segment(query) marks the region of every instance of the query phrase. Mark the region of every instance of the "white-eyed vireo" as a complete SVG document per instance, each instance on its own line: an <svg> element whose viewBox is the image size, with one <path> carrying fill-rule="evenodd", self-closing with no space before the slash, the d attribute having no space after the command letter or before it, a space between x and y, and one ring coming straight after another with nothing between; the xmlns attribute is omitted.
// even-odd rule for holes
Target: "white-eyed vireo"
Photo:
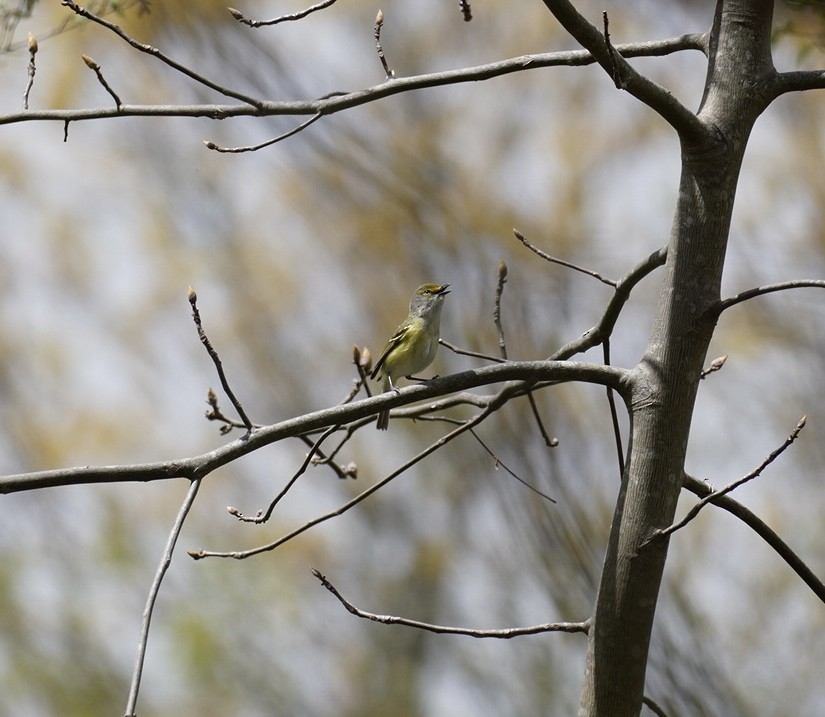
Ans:
<svg viewBox="0 0 825 717"><path fill-rule="evenodd" d="M438 346L441 316L444 299L450 285L424 284L417 289L411 301L407 318L398 328L388 342L377 361L371 375L372 379L383 376L383 392L395 389L394 382L401 377L411 378L415 373L423 370L434 360ZM389 419L389 411L383 411L378 415L377 428L381 430L387 430Z"/></svg>

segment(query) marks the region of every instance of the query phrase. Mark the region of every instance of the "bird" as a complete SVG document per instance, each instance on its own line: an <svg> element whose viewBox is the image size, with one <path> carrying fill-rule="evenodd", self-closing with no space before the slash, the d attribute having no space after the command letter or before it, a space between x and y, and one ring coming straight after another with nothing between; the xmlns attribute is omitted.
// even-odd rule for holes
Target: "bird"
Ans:
<svg viewBox="0 0 825 717"><path fill-rule="evenodd" d="M371 378L383 377L382 391L386 392L390 390L398 390L394 384L401 377L412 379L414 374L428 367L436 356L439 339L442 309L450 284L427 283L418 287L411 300L408 315L389 340L380 355L371 374ZM389 420L389 410L379 413L376 425L379 430L387 430Z"/></svg>

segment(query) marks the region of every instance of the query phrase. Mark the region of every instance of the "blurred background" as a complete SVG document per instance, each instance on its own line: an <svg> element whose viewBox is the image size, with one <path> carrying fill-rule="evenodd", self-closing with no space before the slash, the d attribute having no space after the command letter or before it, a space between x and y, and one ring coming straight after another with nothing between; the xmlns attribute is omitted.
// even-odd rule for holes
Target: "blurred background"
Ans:
<svg viewBox="0 0 825 717"><path fill-rule="evenodd" d="M352 389L352 344L378 351L405 313L413 289L422 282L451 282L441 336L462 348L497 353L492 313L498 263L510 267L502 311L510 358L541 358L593 326L610 294L602 283L535 258L512 237L513 226L549 253L616 279L668 239L678 184L679 147L671 130L594 68L556 68L397 96L326 119L271 149L236 156L209 152L203 139L227 146L255 144L295 127L295 117L227 120L122 119L71 124L43 123L0 125L0 474L79 465L155 461L205 452L228 440L204 418L206 390L219 384L191 320L186 287L196 287L204 325L246 410L260 424L336 404ZM300 465L307 448L297 440L266 448L209 476L189 518L156 608L138 711L141 715L486 716L572 714L578 702L586 638L551 634L500 641L436 635L359 620L348 614L309 574L314 566L364 610L438 623L490 629L588 617L593 602L619 478L604 391L564 385L536 397L556 449L545 447L526 401L511 403L477 431L504 465L559 502L552 505L513 479L469 436L440 451L359 506L276 550L245 561L188 559L185 549L237 550L268 542L360 493L439 436L439 424L393 421L387 434L362 430L337 458L358 465L358 479L343 482L324 466L311 468L265 526L241 525L224 510L229 504L248 514L265 507ZM60 488L0 498L0 716L123 714L146 594L187 484L174 482ZM673 538L649 664L647 694L673 715L814 715L825 710L823 605L751 531L726 513L710 508ZM808 414L802 438L759 478L734 494L779 532L820 577L825 575L823 295L811 289L760 298L723 314L708 360L726 353L729 363L701 385L687 468L719 486L752 470ZM222 2L156 2L91 4L136 37L229 87L270 100L305 99L384 82L372 35L377 5L351 0L296 22L254 30L235 23ZM825 109L821 92L781 98L758 122L743 169L724 283L725 295L772 282L825 276ZM125 103L226 102L54 2L3 2L0 113L19 112L27 77L27 32L40 38L30 108L107 107L113 103L79 56L91 55ZM456 2L386 0L382 44L397 76L464 67L528 53L575 48L540 2L472 2L473 22L464 23ZM707 30L713 2L671 2L663 13L637 2L576 3L594 23L607 8L616 44ZM820 15L809 7L777 8L777 68L822 67ZM614 364L632 367L644 352L659 281L655 274L638 287L611 342ZM632 62L695 109L706 71L701 53ZM239 8L250 17L267 18L307 6L285 0ZM442 348L432 370L442 375L480 364Z"/></svg>

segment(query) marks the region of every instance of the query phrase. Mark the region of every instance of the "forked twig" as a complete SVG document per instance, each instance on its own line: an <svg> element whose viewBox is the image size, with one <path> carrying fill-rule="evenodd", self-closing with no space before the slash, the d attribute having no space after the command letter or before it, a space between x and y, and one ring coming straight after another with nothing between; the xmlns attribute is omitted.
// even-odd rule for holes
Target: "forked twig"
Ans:
<svg viewBox="0 0 825 717"><path fill-rule="evenodd" d="M237 509L233 507L227 507L228 512L242 522L249 522L260 524L268 521L272 514L276 506L292 487L298 479L307 469L312 462L324 440L339 429L340 425L333 425L328 428L315 442L307 454L305 459L300 467L284 487L271 502L266 511L260 511L254 516L247 516Z"/></svg>
<svg viewBox="0 0 825 717"><path fill-rule="evenodd" d="M78 15L102 26L115 34L136 50L154 57L175 70L195 81L221 94L241 101L254 107L261 107L261 101L257 99L232 90L222 86L167 56L157 48L134 39L119 26L99 16L71 0L62 0L62 4L70 9Z"/></svg>

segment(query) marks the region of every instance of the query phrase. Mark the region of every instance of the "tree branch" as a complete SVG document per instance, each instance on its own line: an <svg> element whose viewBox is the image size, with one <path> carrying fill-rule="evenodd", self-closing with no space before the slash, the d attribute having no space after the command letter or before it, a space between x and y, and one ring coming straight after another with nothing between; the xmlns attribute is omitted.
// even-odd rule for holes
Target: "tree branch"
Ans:
<svg viewBox="0 0 825 717"><path fill-rule="evenodd" d="M701 498L711 496L710 503L730 513L740 519L768 544L808 586L821 601L825 604L825 585L801 559L765 522L746 507L728 495L714 495L715 491L710 485L689 475L685 475L683 479L683 487Z"/></svg>
<svg viewBox="0 0 825 717"><path fill-rule="evenodd" d="M88 466L41 471L0 477L0 494L67 485L137 481L144 482L177 478L192 479L205 476L218 468L258 449L286 438L321 430L335 424L344 425L356 420L369 418L381 411L486 385L502 382L525 382L506 387L489 400L495 402L508 391L507 398L520 395L536 383L551 381L555 383L578 381L613 387L620 395L628 396L630 375L625 369L581 362L557 361L512 361L453 374L358 401L317 411L253 430L247 435L207 453L193 457L141 464L104 466ZM443 405L452 405L456 399L447 396ZM431 410L438 409L439 404L427 406Z"/></svg>
<svg viewBox="0 0 825 717"><path fill-rule="evenodd" d="M277 102L238 97L245 104L150 105L124 104L119 108L70 109L27 111L0 115L0 125L32 121L50 121L71 122L120 117L203 117L217 120L240 116L330 115L394 95L414 90L462 83L483 81L526 70L550 67L591 65L595 60L586 50L525 55L497 62L473 67L395 79L373 87L350 92L337 92L315 100ZM623 57L660 56L688 49L700 49L694 36L684 36L658 41L620 45L615 48ZM215 84L216 90L235 97L230 91Z"/></svg>
<svg viewBox="0 0 825 717"><path fill-rule="evenodd" d="M470 636L476 638L488 638L509 639L521 636L551 632L580 633L587 634L591 621L550 623L525 627L485 630L436 625L400 617L388 615L380 615L362 610L344 598L335 586L318 569L312 568L312 573L330 593L334 595L347 610L355 616L388 625L402 625L441 634L452 634Z"/></svg>
<svg viewBox="0 0 825 717"><path fill-rule="evenodd" d="M811 71L793 71L777 73L775 77L772 89L774 98L789 92L805 91L819 89L825 89L825 71L821 70L815 70Z"/></svg>
<svg viewBox="0 0 825 717"><path fill-rule="evenodd" d="M610 337L616 322L624 305L629 298L632 291L639 282L656 269L664 265L667 257L667 248L662 248L651 254L623 277L616 283L614 293L598 323L579 338L564 345L550 357L554 360L563 360L601 344Z"/></svg>
<svg viewBox="0 0 825 717"><path fill-rule="evenodd" d="M815 280L795 280L757 287L747 290L718 302L708 309L707 314L710 317L718 317L722 312L731 307L756 297L771 293L793 289L802 288L825 288L825 280Z"/></svg>
<svg viewBox="0 0 825 717"><path fill-rule="evenodd" d="M694 140L708 135L708 130L696 114L683 105L668 91L635 70L626 60L620 46L614 47L600 30L586 20L568 0L543 0L546 6L570 35L584 47L616 82L617 86L625 90L652 109L671 125L683 139ZM707 54L708 34L683 36L690 42Z"/></svg>
<svg viewBox="0 0 825 717"><path fill-rule="evenodd" d="M224 87L177 62L166 55L158 49L150 45L138 42L129 35L117 25L95 14L71 0L63 0L62 4L70 9L78 15L100 25L114 33L133 48L141 52L152 56L156 58L178 72L215 91L226 96L239 100L253 106L258 106L259 100Z"/></svg>

